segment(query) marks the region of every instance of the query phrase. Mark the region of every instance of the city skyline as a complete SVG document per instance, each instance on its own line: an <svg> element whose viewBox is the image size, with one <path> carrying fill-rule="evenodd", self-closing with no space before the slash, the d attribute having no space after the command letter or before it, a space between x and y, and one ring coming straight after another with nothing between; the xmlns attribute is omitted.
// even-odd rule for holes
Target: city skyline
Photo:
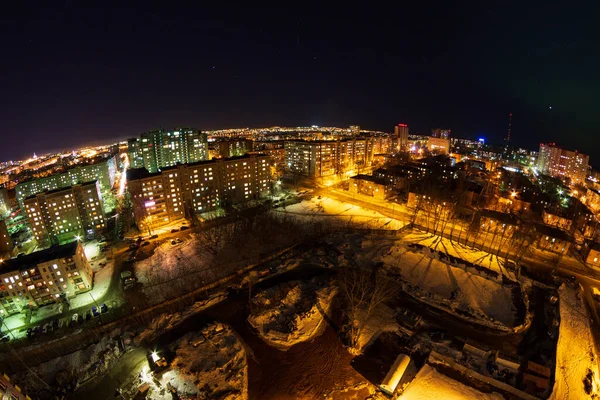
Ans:
<svg viewBox="0 0 600 400"><path fill-rule="evenodd" d="M24 10L17 4L6 10L1 26L5 57L13 61L2 66L3 75L10 78L3 88L6 103L1 112L4 138L27 137L27 141L10 140L0 151L0 159L16 159L32 153L134 136L159 126L192 126L205 130L234 126L313 125L347 126L356 124L376 130L388 130L399 122L408 123L413 133L425 133L438 126L449 127L457 137L482 137L498 143L507 135L509 113L513 114L511 140L518 146L533 148L541 141L554 141L575 149L588 149L592 159L596 159L594 133L600 121L594 109L597 86L592 67L597 62L597 45L591 41L597 27L577 10L506 6L457 7L446 5L425 9L415 6L386 10L361 10L361 14L331 8L307 9L244 9L235 11L198 7L185 10L164 6L157 8L84 8L69 3L57 8Z"/></svg>

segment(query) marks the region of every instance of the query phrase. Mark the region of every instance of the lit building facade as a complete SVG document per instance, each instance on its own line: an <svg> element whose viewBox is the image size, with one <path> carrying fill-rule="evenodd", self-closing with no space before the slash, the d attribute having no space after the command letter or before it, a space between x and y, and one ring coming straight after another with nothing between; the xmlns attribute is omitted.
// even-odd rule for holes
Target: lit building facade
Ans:
<svg viewBox="0 0 600 400"><path fill-rule="evenodd" d="M20 207L23 207L23 201L30 196L46 191L52 191L57 189L64 188L83 182L98 181L100 186L101 191L108 191L113 187L115 179L115 174L117 170L117 163L116 158L112 156L101 162L92 164L79 166L62 173L20 183L15 187L17 201Z"/></svg>
<svg viewBox="0 0 600 400"><path fill-rule="evenodd" d="M399 124L394 127L394 133L396 144L396 151L406 151L408 148L408 124Z"/></svg>
<svg viewBox="0 0 600 400"><path fill-rule="evenodd" d="M83 247L79 240L65 245L56 246L24 256L3 261L0 265L0 317L14 314L25 310L39 307L57 301L62 297L71 298L78 294L91 289L93 275L91 267L85 255Z"/></svg>
<svg viewBox="0 0 600 400"><path fill-rule="evenodd" d="M432 134L431 136L435 138L450 139L451 134L451 130L447 129L435 128L436 129L432 129Z"/></svg>
<svg viewBox="0 0 600 400"><path fill-rule="evenodd" d="M287 170L293 173L313 178L317 178L343 174L371 165L373 160L373 144L371 140L367 138L356 138L343 140L331 141L317 140L313 141L293 140L285 142L285 159Z"/></svg>
<svg viewBox="0 0 600 400"><path fill-rule="evenodd" d="M215 143L215 147L216 155L221 158L228 158L232 157L241 156L253 150L253 141L246 139L237 139L233 140L221 141Z"/></svg>
<svg viewBox="0 0 600 400"><path fill-rule="evenodd" d="M24 200L24 207L35 238L41 245L71 241L79 237L92 237L97 233L105 228L105 220L99 183L94 181L48 192L40 193Z"/></svg>
<svg viewBox="0 0 600 400"><path fill-rule="evenodd" d="M546 144L541 143L538 155L538 168L540 173L563 179L569 178L572 184L580 183L584 183L586 178L589 160L589 156L575 151L566 150L556 146L554 143Z"/></svg>
<svg viewBox="0 0 600 400"><path fill-rule="evenodd" d="M443 154L448 154L450 149L450 140L446 138L430 137L427 144L429 150L434 153Z"/></svg>
<svg viewBox="0 0 600 400"><path fill-rule="evenodd" d="M270 156L250 154L244 156L206 161L188 164L180 164L174 167L165 168L156 173L150 173L144 169L128 170L128 189L131 193L135 217L138 224L150 229L185 217L190 218L192 213L204 213L223 207L228 207L258 198L270 192Z"/></svg>
<svg viewBox="0 0 600 400"><path fill-rule="evenodd" d="M10 202L9 194L7 189L5 188L0 188L0 218L8 216L10 213L12 208Z"/></svg>
<svg viewBox="0 0 600 400"><path fill-rule="evenodd" d="M0 258L4 258L8 255L10 255L14 248L14 244L7 227L6 220L0 220Z"/></svg>
<svg viewBox="0 0 600 400"><path fill-rule="evenodd" d="M144 133L138 138L133 138L128 140L128 150L131 168L145 168L151 173L156 172L163 168L175 165L179 163L191 163L208 159L208 150L207 135L197 130L188 128L179 128L172 130L164 130L162 129L154 130Z"/></svg>

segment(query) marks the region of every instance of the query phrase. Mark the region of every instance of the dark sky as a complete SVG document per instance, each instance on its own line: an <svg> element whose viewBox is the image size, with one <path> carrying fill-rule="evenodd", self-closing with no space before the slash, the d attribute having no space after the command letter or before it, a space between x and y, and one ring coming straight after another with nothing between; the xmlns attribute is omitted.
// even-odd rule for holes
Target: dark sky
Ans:
<svg viewBox="0 0 600 400"><path fill-rule="evenodd" d="M53 8L36 8L30 4L0 8L0 88L1 96L0 115L3 143L0 147L0 160L20 158L33 153L132 136L155 127L193 126L202 129L283 125L360 125L365 128L391 131L397 122L409 123L411 133L428 133L434 127L449 127L456 136L501 140L506 132L508 113L514 112L512 136L515 144L535 148L542 139L591 154L593 163L600 158L598 95L600 88L600 25L597 21L598 9L583 9L563 3L563 7L518 5L467 5L457 8L448 2L386 8L323 5L315 8L218 8L210 7L180 8L175 6L95 7L56 1Z"/></svg>

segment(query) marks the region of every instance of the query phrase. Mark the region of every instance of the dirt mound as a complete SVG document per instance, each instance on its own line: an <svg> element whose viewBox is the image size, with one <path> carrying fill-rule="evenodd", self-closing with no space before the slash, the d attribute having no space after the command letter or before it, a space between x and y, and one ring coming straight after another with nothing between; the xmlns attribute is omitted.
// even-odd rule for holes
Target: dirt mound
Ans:
<svg viewBox="0 0 600 400"><path fill-rule="evenodd" d="M262 339L269 344L281 350L286 350L294 345L308 340L322 333L325 323L325 318L329 313L331 303L335 294L335 290L329 279L314 279L309 281L292 281L273 287L258 294L252 299L252 312L248 318L249 323L257 330Z"/></svg>

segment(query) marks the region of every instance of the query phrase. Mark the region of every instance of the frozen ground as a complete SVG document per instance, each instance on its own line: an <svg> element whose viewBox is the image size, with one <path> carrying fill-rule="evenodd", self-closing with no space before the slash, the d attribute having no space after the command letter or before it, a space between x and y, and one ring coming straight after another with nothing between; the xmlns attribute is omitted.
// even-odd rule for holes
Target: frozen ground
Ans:
<svg viewBox="0 0 600 400"><path fill-rule="evenodd" d="M201 248L196 234L191 234L189 238L182 243L175 246L168 241L157 247L151 257L135 263L135 275L143 285L143 290L146 295L154 304L164 300L170 295L178 291L184 293L204 283L208 283L221 278L227 274L227 270L223 268L215 268L207 258L202 255ZM174 279L189 275L194 272L193 279Z"/></svg>
<svg viewBox="0 0 600 400"><path fill-rule="evenodd" d="M34 367L31 372L24 372L17 375L16 379L27 393L33 396L40 390L44 388L39 381L39 379L33 377L31 373L34 373L45 382L49 382L52 386L63 388L68 386L74 388L84 382L107 372L121 355L117 341L113 338L119 333L116 331L106 335L97 344L91 345L84 349L74 352L62 357L59 357Z"/></svg>
<svg viewBox="0 0 600 400"><path fill-rule="evenodd" d="M448 400L463 400L467 399L480 400L504 399L503 396L497 393L484 393L463 384L442 374L427 364L425 364L403 394L399 398L399 400L429 400L433 399Z"/></svg>
<svg viewBox="0 0 600 400"><path fill-rule="evenodd" d="M146 343L150 343L163 333L169 331L183 322L187 319L221 301L227 297L225 293L219 292L214 294L209 298L207 300L199 301L182 311L175 313L164 313L154 318L152 321L135 339L136 344Z"/></svg>
<svg viewBox="0 0 600 400"><path fill-rule="evenodd" d="M507 270L504 266L504 260L500 259L496 256L486 252L474 249L442 237L422 232L414 231L409 233L402 235L403 239L408 242L421 244L435 250L443 252L449 255L489 269L507 277L516 281L515 273L511 270Z"/></svg>
<svg viewBox="0 0 600 400"><path fill-rule="evenodd" d="M326 325L325 318L329 313L332 300L335 295L335 290L328 279L314 279L310 281L297 281L287 282L269 289L257 294L252 301L252 313L248 318L249 323L257 330L260 337L270 345L281 350L286 350L299 343L307 341L322 333Z"/></svg>
<svg viewBox="0 0 600 400"><path fill-rule="evenodd" d="M171 396L169 392L159 390L153 385L147 398L152 399L186 398L235 400L248 398L248 372L246 354L243 344L233 330L229 327L219 323L207 326L200 332L188 333L170 346L175 356L169 368L158 378L162 387L170 388L177 393L177 397Z"/></svg>
<svg viewBox="0 0 600 400"><path fill-rule="evenodd" d="M107 292L110 286L112 276L114 267L114 262L110 261L102 270L95 272L93 290L80 294L69 300L70 308L73 309L89 305L91 307L94 303L94 299L97 301L101 299Z"/></svg>
<svg viewBox="0 0 600 400"><path fill-rule="evenodd" d="M495 281L450 265L446 260L440 260L438 255L426 248L422 250L409 248L406 242L396 237L375 235L341 234L332 236L332 241L342 253L339 261L340 265L355 263L368 267L381 262L386 273L402 281L404 291L425 302L448 309L463 317L474 318L478 322L505 330L512 329L515 323L516 310L512 298L511 289Z"/></svg>
<svg viewBox="0 0 600 400"><path fill-rule="evenodd" d="M277 211L293 215L302 221L309 221L315 218L330 218L332 223L344 226L357 227L375 229L384 229L397 230L403 227L405 223L398 220L386 217L375 211L370 210L348 203L325 197L321 199L314 197L309 200L305 200L299 203L282 208L278 208Z"/></svg>
<svg viewBox="0 0 600 400"><path fill-rule="evenodd" d="M560 324L557 348L555 380L553 391L549 399L553 400L572 399L600 399L600 377L598 367L599 359L594 347L594 341L590 330L589 317L586 308L575 291L564 284L560 287Z"/></svg>

